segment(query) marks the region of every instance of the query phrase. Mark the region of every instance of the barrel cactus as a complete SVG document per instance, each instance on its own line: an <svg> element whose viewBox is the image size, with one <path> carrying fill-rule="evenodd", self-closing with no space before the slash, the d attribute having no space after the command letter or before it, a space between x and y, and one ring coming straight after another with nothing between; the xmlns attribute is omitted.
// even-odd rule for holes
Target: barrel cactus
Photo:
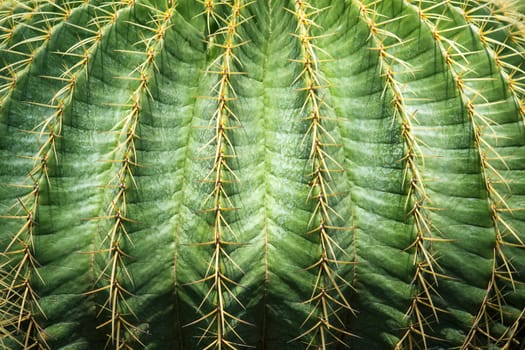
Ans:
<svg viewBox="0 0 525 350"><path fill-rule="evenodd" d="M525 317L525 28L520 0L201 0L2 0L0 8L0 347L7 349L461 349L523 349Z"/></svg>

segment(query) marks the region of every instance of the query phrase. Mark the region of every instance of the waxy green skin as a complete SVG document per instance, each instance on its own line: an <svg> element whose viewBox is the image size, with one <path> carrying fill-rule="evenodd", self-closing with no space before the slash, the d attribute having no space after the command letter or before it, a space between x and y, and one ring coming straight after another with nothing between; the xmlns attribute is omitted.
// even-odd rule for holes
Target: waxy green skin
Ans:
<svg viewBox="0 0 525 350"><path fill-rule="evenodd" d="M322 349L520 349L525 315L525 142L522 55L525 37L511 17L488 17L498 6L482 1L349 1L318 1L302 2L273 0L225 3L240 6L239 23L230 37L219 30L232 15L232 7L219 3L207 14L205 4L196 1L70 2L64 0L0 4L0 251L0 345L6 348L95 349L109 348L186 349ZM315 187L316 148L331 157L323 178L330 185L323 191ZM325 144L316 147L311 128L314 99L319 103ZM234 41L227 88L217 86L226 73L216 67L224 61L227 37ZM308 76L301 30L307 28L315 62L314 76ZM218 200L224 209L220 240L211 195L219 185L222 190ZM220 148L215 115L225 112L227 142ZM326 218L331 246L326 246L315 229ZM329 212L319 212L321 195L327 195ZM217 163L217 148L229 155L223 163ZM220 107L219 93L227 92L226 109ZM327 319L317 299L330 305ZM319 78L309 96L308 78ZM224 287L212 283L217 270ZM315 25L297 19L305 12ZM222 329L218 316L227 311ZM326 255L330 261L316 265Z"/></svg>

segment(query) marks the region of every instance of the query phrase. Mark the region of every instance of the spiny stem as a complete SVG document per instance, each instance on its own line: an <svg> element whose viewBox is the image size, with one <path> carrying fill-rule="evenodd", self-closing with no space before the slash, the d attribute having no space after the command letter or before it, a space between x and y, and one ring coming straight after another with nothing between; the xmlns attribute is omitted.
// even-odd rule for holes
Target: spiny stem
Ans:
<svg viewBox="0 0 525 350"><path fill-rule="evenodd" d="M38 134L38 139L41 144L35 158L35 165L28 175L34 182L32 195L34 199L34 205L28 206L23 199L21 204L32 216L36 216L39 191L44 182L51 186L48 173L48 162L53 159L58 162L58 155L56 149L57 139L61 137L63 116L66 108L72 104L73 98L78 79L85 75L87 76L89 59L97 49L103 35L103 28L99 26L99 31L93 31L93 35L83 40L77 45L62 53L55 53L73 58L74 63L59 76L42 76L41 78L60 82L62 88L57 91L50 100L48 104L32 103L40 107L44 107L56 111L35 127L30 133ZM27 318L21 310L20 316L29 321L27 334L24 346L28 348L34 346L29 344L34 337L31 332L41 332L41 327L36 323L35 318L29 310ZM27 255L31 252L32 236L22 241L20 231L16 238L24 243L24 251L26 255L21 261L30 262L32 266L36 268L36 263L31 255ZM36 297L29 283L31 277L26 275L24 284L26 291L18 294L23 295L22 305L27 305L26 298L35 299L34 304L39 308ZM51 38L49 35L42 39L43 43L38 50L44 50ZM19 64L19 67L23 67L18 74L22 74L30 70L30 65L24 66ZM26 227L32 231L35 219L27 220ZM37 346L47 348L44 336L38 335L43 345ZM71 9L64 4L64 12L70 13ZM81 55L74 53L78 49L84 50ZM83 32L91 32L88 25ZM68 21L59 24L67 27ZM76 7L78 11L88 8ZM53 33L50 27L47 32ZM88 48L84 48L88 44L92 45ZM37 56L34 52L31 57Z"/></svg>
<svg viewBox="0 0 525 350"><path fill-rule="evenodd" d="M65 68L64 72L58 76L44 76L42 78L63 82L63 88L56 92L50 102L60 107L60 111L72 104L76 86L78 81L84 78L88 79L91 59L100 47L104 37L108 32L116 19L118 11L122 10L122 6L114 5L109 9L93 8L94 18L90 25L80 28L82 33L87 35L77 43L64 52L57 52L56 54L72 60L71 64ZM113 204L114 205L110 217L114 222L110 231L110 236L114 240L127 219L125 216L125 206L124 204L124 214L119 207L119 201L125 201L125 184L121 183L118 187L118 193ZM95 290L98 291L109 289L112 296L103 307L104 308L116 311L109 300L116 299L117 296L126 294L126 290L116 281L108 287ZM113 244L106 252L114 255L111 259L111 266L114 267L123 263L122 251L118 244ZM43 122L35 128L35 132L41 129L41 134L50 123L49 119ZM112 335L115 329L122 329L126 327L115 327L112 323ZM126 347L117 342L117 349ZM125 171L121 171L120 177L126 177ZM113 279L116 275L116 272L112 270L111 275ZM114 318L122 321L122 316ZM129 163L125 166L129 169ZM105 15L100 16L101 12ZM65 25L69 25L66 21Z"/></svg>
<svg viewBox="0 0 525 350"><path fill-rule="evenodd" d="M105 236L102 243L107 242L107 248L100 251L107 254L107 264L101 272L96 281L104 281L102 287L97 288L89 293L104 292L107 296L99 313L105 312L109 314L109 319L101 323L97 328L110 327L108 343L113 345L115 349L129 349L133 343L142 344L139 338L140 329L129 320L130 317L137 317L126 300L131 294L125 284L133 285L133 281L125 263L127 256L123 243L128 242L133 244L126 227L133 220L127 216L127 194L131 187L137 186L134 178L133 171L139 165L135 143L143 98L151 96L148 86L149 79L154 75L156 67L155 59L162 49L166 32L171 25L171 19L176 8L173 1L165 11L146 7L153 11L153 20L148 28L135 24L140 29L146 29L152 34L136 45L143 45L143 49L140 53L145 56L144 61L133 70L132 76L122 78L131 80L137 84L125 106L127 113L113 128L118 133L118 143L112 153L115 159L110 162L118 164L116 173L106 187L115 188L116 192L108 207L108 215L100 219L108 219L111 223L110 229Z"/></svg>
<svg viewBox="0 0 525 350"><path fill-rule="evenodd" d="M514 91L511 86L511 80L505 72L505 68L515 72L518 68L509 63L502 63L509 57L517 55L514 48L506 44L488 39L491 34L506 28L491 28L490 16L476 13L486 10L488 3L470 8L466 4L460 4L465 22L447 23L441 19L454 17L450 15L457 9L444 2L424 9L424 1L419 1L419 11L421 20L431 31L453 81L473 131L473 142L480 160L480 168L481 176L487 195L488 208L495 231L495 245L493 253L493 267L482 303L462 344L461 349L477 348L476 343L478 336L486 337L488 343L501 344L513 336L512 332L498 339L492 332L491 326L498 317L503 323L503 317L497 309L504 304L503 284L509 282L514 286L514 268L504 252L504 247L523 246L522 242L512 227L499 214L505 211L512 211L506 203L508 195L497 189L498 184L509 190L509 186L497 169L497 165L492 161L506 166L504 159L498 154L489 138L485 134L485 130L489 130L492 137L497 140L496 122L483 114L483 109L504 101L489 101L481 92L483 82L492 80L492 76L482 76L467 66L481 52L477 46L472 48L470 42L455 42L455 34L467 27L473 36L479 36L479 42L488 57L495 57L489 63L497 68L497 72L509 86L510 93L518 106L520 102L519 91ZM500 53L510 51L511 55L503 58ZM509 236L517 242L507 242L504 236ZM496 45L495 52L492 48L492 44ZM444 23L447 27L441 28Z"/></svg>
<svg viewBox="0 0 525 350"><path fill-rule="evenodd" d="M49 175L49 161L59 162L56 150L56 143L62 132L62 123L65 105L68 101L68 97L63 97L62 91L58 91L53 97L50 104L44 104L39 106L51 109L53 113L32 130L26 132L38 134L38 151L32 156L33 166L27 175L27 183L15 186L30 189L27 194L17 200L18 211L15 215L4 217L10 219L20 219L25 221L4 250L5 265L12 265L7 274L3 275L0 284L2 288L0 296L2 304L10 305L5 311L9 315L7 324L3 325L7 331L2 332L1 338L11 338L16 342L20 342L17 338L15 333L20 332L24 334L22 342L25 348L50 349L37 316L45 316L39 304L38 297L33 287L35 277L43 281L37 270L38 263L34 254L34 234L38 212L41 190L43 186L51 186ZM9 70L11 77L9 84L0 86L0 93L7 90L7 96L16 87L17 76L29 72L34 58L39 50L46 50L51 38L52 26L50 22L42 21L42 32L47 34L43 36L37 37L41 44L38 49L26 54L17 51L13 45L7 51L24 56L22 61L13 62L3 68L0 72ZM2 44L6 45L10 38L5 38ZM74 83L68 87L73 90ZM30 8L31 13L37 9ZM0 103L7 100L2 98Z"/></svg>
<svg viewBox="0 0 525 350"><path fill-rule="evenodd" d="M26 4L19 3L20 7L16 11L8 12L4 17L0 14L0 50L6 54L6 59L0 67L0 106L11 91L13 91L22 76L29 73L33 62L38 52L48 46L53 32L57 28L64 25L63 21L67 21L67 10L59 8L60 11L47 11L46 9L55 5L49 1L45 0ZM20 18L28 18L21 22ZM23 36L23 39L18 37Z"/></svg>
<svg viewBox="0 0 525 350"><path fill-rule="evenodd" d="M300 42L302 58L296 61L302 66L302 70L296 81L304 82L304 87L298 89L306 94L302 109L308 113L309 126L304 139L309 139L310 147L309 155L311 166L309 200L316 203L308 225L316 225L308 234L318 235L321 253L318 261L306 269L317 270L317 276L310 299L305 302L312 305L312 309L303 323L304 326L312 320L315 324L295 339L308 337L307 348L325 349L332 344L337 343L344 345L343 336L353 336L346 329L341 312L354 312L344 293L349 284L345 281L345 286L340 285L342 280L337 271L340 265L348 264L352 262L339 260L339 255L349 255L333 238L337 231L347 231L347 228L335 224L342 218L331 205L331 200L338 195L332 187L334 174L343 171L332 149L341 147L327 129L326 114L329 108L324 95L329 84L319 71L322 60L318 57L321 50L315 45L316 38L312 33L312 29L318 27L313 19L321 10L314 7L309 1L296 0L294 10L290 10L297 19L296 31L293 35Z"/></svg>
<svg viewBox="0 0 525 350"><path fill-rule="evenodd" d="M395 346L396 350L421 346L426 349L429 339L436 339L431 334L431 319L438 323L438 316L443 310L436 306L434 300L437 294L435 288L439 279L446 277L439 273L440 268L435 257L432 246L436 241L444 241L434 236L435 229L430 218L429 198L427 194L422 167L424 163L424 156L421 149L420 142L414 132L414 121L416 117L416 112L410 113L405 104L403 85L398 79L398 74L409 74L412 68L409 64L391 54L389 50L403 44L403 40L387 30L386 26L401 20L402 16L383 21L383 17L375 7L381 5L374 2L370 4L361 1L358 3L361 18L368 26L370 30L370 37L375 46L378 56L380 70L385 82L383 96L391 96L391 104L393 108L393 121L398 121L401 127L401 135L404 145L405 153L402 159L404 163L403 181L407 196L405 205L414 224L415 236L414 240L407 249L413 249L415 273L412 280L416 288L416 293L406 314L410 321L408 327ZM394 44L385 45L385 41L394 41Z"/></svg>
<svg viewBox="0 0 525 350"><path fill-rule="evenodd" d="M8 260L2 264L13 265L9 271L2 279L1 303L18 307L14 312L18 314L18 318L13 318L11 322L4 326L8 329L12 327L26 334L26 343L31 343L39 348L49 348L42 333L42 329L33 315L39 314L45 316L39 305L38 298L32 286L35 275L43 282L42 278L38 273L37 268L38 264L34 255L34 233L36 224L41 187L45 184L50 186L48 173L49 169L48 164L50 157L55 151L55 141L61 130L63 109L59 108L48 120L46 129L40 134L47 137L34 158L34 164L27 177L31 184L16 186L31 189L29 193L18 199L18 214L11 216L5 216L1 218L25 220L23 224L5 249L4 255ZM26 331L22 330L22 323L26 323ZM12 338L13 333L7 332L7 336ZM21 210L24 215L18 215Z"/></svg>
<svg viewBox="0 0 525 350"><path fill-rule="evenodd" d="M214 1L203 1L204 9L202 14L206 15L209 32L211 27L210 20L223 25L214 33L209 33L208 39L210 44L221 49L220 55L213 61L208 73L218 76L218 80L213 89L214 95L209 97L216 102L216 108L210 120L210 127L214 130L212 139L205 145L213 147L212 166L210 172L202 182L211 183L213 187L205 202L204 206L212 204L202 212L213 213L212 238L206 245L213 247L212 255L204 278L193 283L204 283L211 284L198 309L209 306L213 310L189 325L207 321L208 325L200 337L200 342L210 339L204 349L236 349L240 346L246 346L244 341L235 329L238 323L249 324L228 312L231 301L235 301L243 309L243 305L232 290L239 285L226 275L224 269L225 263L231 263L241 272L240 268L229 255L225 248L231 243L226 237L230 236L236 239L236 234L230 225L228 212L237 210L229 198L229 186L238 180L230 164L230 160L236 157L234 146L231 141L234 129L240 123L231 106L231 102L237 98L232 83L232 76L240 73L235 70L235 66L240 64L234 52L243 43L237 28L248 20L242 14L242 9L250 4L240 0L236 0L229 2L221 2L222 6L229 10L229 15L224 19L215 12L217 5Z"/></svg>
<svg viewBox="0 0 525 350"><path fill-rule="evenodd" d="M490 133L497 137L495 129L496 123L477 109L482 109L488 104L500 102L492 102L483 96L477 85L484 80L490 80L492 77L483 77L473 71L466 68L467 60L478 54L477 48L473 48L471 52L464 52L459 55L455 55L456 48L449 44L454 31L448 30L440 30L439 26L440 22L433 23L428 19L427 25L436 33L435 38L444 38L437 41L454 82L465 109L473 130L474 145L479 155L481 176L487 193L487 203L495 233L495 244L493 254L494 263L483 300L461 347L462 350L476 348L475 342L478 335L487 337L489 343L502 344L512 337L512 333L505 335L500 339L493 338L490 326L493 322L494 316L490 313L495 305L502 305L506 304L504 295L501 291L504 283L509 281L513 287L515 270L510 260L504 253L504 246L516 246L523 249L525 245L510 224L499 213L510 209L506 202L507 193L501 193L494 184L501 184L508 189L508 185L491 160L495 160L505 165L504 161L487 138L484 131L488 129ZM498 57L485 40L479 39L482 44L491 57ZM484 24L477 22L478 33L471 34L484 36ZM493 310L502 321L503 319L498 310ZM454 10L444 4L446 12ZM469 23L468 10L464 19ZM510 242L504 237L509 237L517 242ZM500 73L505 79L505 73L500 69ZM462 58L464 62L458 61L456 57ZM486 329L481 328L483 323Z"/></svg>
<svg viewBox="0 0 525 350"><path fill-rule="evenodd" d="M463 5L463 9L465 21L474 25L478 30L479 37L484 46L485 51L494 59L497 69L502 79L506 84L518 111L524 121L525 119L525 110L524 106L525 90L525 71L522 64L525 54L525 42L523 39L525 32L524 15L516 11L518 1L486 0L473 1L479 5L472 8L467 7L467 4ZM493 18L498 18L498 22L494 22Z"/></svg>

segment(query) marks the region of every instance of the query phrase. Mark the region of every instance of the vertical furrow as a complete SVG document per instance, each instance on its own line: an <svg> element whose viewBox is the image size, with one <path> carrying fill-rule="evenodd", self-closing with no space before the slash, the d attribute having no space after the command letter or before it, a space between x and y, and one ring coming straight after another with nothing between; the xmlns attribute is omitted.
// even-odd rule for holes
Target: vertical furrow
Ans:
<svg viewBox="0 0 525 350"><path fill-rule="evenodd" d="M217 77L216 82L209 97L215 104L215 109L207 127L213 131L213 136L203 148L210 149L211 169L202 182L213 188L206 198L201 214L210 216L211 236L209 242L197 243L212 252L204 277L191 284L205 284L207 291L198 308L204 315L187 326L204 323L203 330L199 338L199 344L205 349L236 349L246 344L244 340L237 331L239 324L250 325L249 323L235 316L233 309L237 307L245 308L242 301L238 299L235 291L240 285L229 274L230 267L243 274L242 268L234 261L229 252L231 247L239 245L238 237L231 224L234 213L238 209L234 206L230 197L236 184L239 180L233 169L236 156L234 144L234 131L241 126L241 121L234 111L232 104L237 98L232 82L235 75L243 73L237 70L240 64L235 53L236 49L244 44L237 28L250 19L243 16L243 8L249 5L240 0L227 2L204 1L204 13L206 17L208 32L208 44L212 50L218 49L218 56L208 69L207 74ZM219 27L215 32L210 31L213 26ZM217 14L221 9L226 15Z"/></svg>
<svg viewBox="0 0 525 350"><path fill-rule="evenodd" d="M324 2L330 9L322 13L318 23L332 34L320 40L320 45L327 53L328 60L323 64L323 70L330 82L330 97L341 124L339 131L343 146L345 166L343 189L347 188L352 202L343 204L351 214L345 213L351 227L349 241L343 243L355 262L344 274L355 288L355 292L350 292L350 297L357 312L355 316L349 315L346 322L349 331L357 336L345 338L346 346L353 348L391 348L398 339L398 333L407 323L403 315L413 293L411 286L412 263L413 253L405 250L413 239L413 225L407 217L405 208L406 196L402 187L404 165L402 160L404 143L400 135L399 121L392 119L394 112L390 102L391 95L386 95L384 77L379 68L378 44L371 39L369 25L362 16L357 2L335 4Z"/></svg>
<svg viewBox="0 0 525 350"><path fill-rule="evenodd" d="M31 53L37 63L39 51L48 51L48 42L54 41L51 47L56 47L60 39L55 40L54 34L60 30L74 32L78 39L76 44L65 49L55 49L54 55L61 56L65 62L64 67L55 67L44 75L38 75L39 79L56 82L62 86L47 103L33 103L39 108L51 110L52 114L38 124L31 132L38 135L39 149L34 157L36 165L27 177L34 181L33 187L34 205L30 208L24 203L25 199L20 202L27 212L34 218L28 221L31 232L37 221L41 226L45 226L49 219L43 215L37 216L36 206L40 192L44 189L47 197L55 190L55 177L60 176L58 170L53 175L48 174L50 167L59 165L59 142L62 135L62 122L65 113L66 117L74 101L77 82L89 78L90 60L96 53L102 40L116 19L119 6L113 6L108 9L92 9L93 4L87 4L70 12L68 5L64 3L63 7L55 6L67 16L68 21L62 22L58 28L48 28L49 35L42 39L43 43L37 52ZM30 298L34 298L36 294L30 283L30 276L26 276L25 289L21 303L22 307L27 305ZM28 310L28 316L30 320L24 346L32 346L29 342L29 338L33 332L43 333ZM25 254L21 261L29 263L36 269L35 259L28 254L34 249L28 244L35 241L29 236L24 248ZM97 21L88 23L84 28L79 24L86 20L85 14L93 15ZM20 73L30 74L31 65L27 65ZM39 335L39 339L44 343L46 337ZM40 277L39 279L40 284L47 284ZM34 44L36 40L32 39L28 41ZM57 73L55 68L64 70ZM17 233L16 239L22 241ZM42 314L42 309L36 304ZM24 313L20 311L20 318ZM45 215L49 214L48 208Z"/></svg>
<svg viewBox="0 0 525 350"><path fill-rule="evenodd" d="M511 198L509 188L514 178L506 162L514 163L518 160L505 157L510 147L519 147L519 113L515 98L504 86L505 77L502 71L496 69L495 53L482 44L483 40L477 41L475 30L487 31L484 26L477 27L465 21L462 14L445 2L431 4L419 1L416 9L421 25L420 30L430 33L439 57L442 57L444 77L451 82L451 95L458 103L465 126L471 130L471 138L466 146L472 150L473 156L468 157L476 169L478 189L466 194L479 203L479 209L486 213L492 233L479 230L476 240L480 246L473 252L484 260L480 266L487 270L476 278L471 286L476 303L471 303L468 308L471 325L465 338L457 336L447 339L461 346L488 346L501 343L496 324L509 317L514 321L516 317L522 317L516 311L495 313L494 308L506 299L505 294L516 275L508 270L516 260L515 251L508 256L500 256L504 251L509 252L509 246L521 241L517 233L507 221L497 218L513 211L505 203ZM444 259L446 274L452 277L440 285L440 291L449 289L458 282L454 281L457 273L461 276L467 276ZM456 245L471 249L460 231L443 228L443 234L456 241ZM441 321L450 322L463 322L453 302L448 301L447 312ZM442 256L452 258L453 254L440 250ZM500 287L495 284L501 272L502 277ZM449 204L444 204L442 214L449 210ZM463 191L459 188L458 194L451 192L452 196L457 196ZM502 183L503 176L512 180ZM480 62L489 62L489 65L480 66ZM503 244L504 236L511 240ZM405 81L409 90L411 84ZM456 215L445 214L451 218ZM485 342L479 340L485 337ZM465 15L470 16L466 10Z"/></svg>
<svg viewBox="0 0 525 350"><path fill-rule="evenodd" d="M300 89L305 85L296 79L304 67L289 60L300 57L300 48L295 37L289 35L297 30L294 12L294 1L278 2L259 1L246 8L245 16L255 18L239 28L241 38L252 38L236 52L245 74L239 76L233 81L238 100L233 101L237 115L243 116L242 127L234 135L237 155L235 159L236 175L241 179L232 198L234 204L243 208L234 219L234 227L244 245L230 254L243 269L244 273L235 279L243 286L237 290L240 299L245 302L246 310L237 309L243 319L256 324L256 328L243 327L242 334L247 343L259 349L300 349L305 347L300 341L290 341L302 332L298 327L306 318L311 307L303 302L310 298L311 288L315 280L315 272L304 270L305 266L318 258L318 243L314 235L304 235L314 205L308 201L309 143L303 140L307 125L302 107L305 97Z"/></svg>
<svg viewBox="0 0 525 350"><path fill-rule="evenodd" d="M113 194L107 206L105 215L94 219L107 220L108 229L101 238L102 247L94 253L101 255L105 262L96 279L95 288L86 294L103 293L103 301L97 314L101 320L97 328L108 329L108 345L115 349L131 349L136 345L144 346L140 339L144 331L139 328L140 316L135 313L128 300L133 294L134 282L127 266L127 261L130 257L127 251L134 243L128 227L136 221L128 215L128 198L132 192L139 190L133 173L141 164L137 155L136 141L140 138L139 121L144 103L151 97L150 84L158 68L156 60L163 48L165 34L172 24L171 20L175 10L175 2L168 2L166 9L154 8L139 4L135 5L151 11L151 21L146 25L135 23L130 24L132 29L144 33L143 38L134 45L138 49L126 52L141 58L134 70L127 75L117 78L129 82L131 86L135 86L126 102L120 106L124 115L111 129L117 136L116 144L110 153L111 158L105 161L112 164L113 174L104 188Z"/></svg>
<svg viewBox="0 0 525 350"><path fill-rule="evenodd" d="M108 27L112 26L119 6L114 6L109 9L97 9L95 4L87 3L70 11L70 6L66 3L62 7L55 5L62 12L67 13L67 21L61 22L60 27L49 32L53 34L61 30L60 35L52 35L46 39L53 43L51 48L42 48L42 50L51 51L63 62L63 66L58 65L45 71L44 75L39 75L38 78L61 87L51 90L52 96L48 102L37 104L38 107L53 111L53 113L37 125L32 132L38 135L40 147L38 151L40 178L45 177L45 181L34 185L34 192L45 189L45 213L36 216L38 224L46 230L50 221L54 221L49 198L63 189L57 180L61 176L62 162L62 146L63 120L70 117L71 109L75 102L75 96L79 82L83 83L88 79L91 66L91 60L98 50L103 36L107 33ZM64 341L60 337L60 326L56 327L56 312L46 304L41 308L51 311L51 317L43 323L47 326L43 339L48 338L53 342ZM45 298L45 304L57 297L67 301L70 296L49 296L48 292L55 293L56 281L45 281L40 278L39 291ZM66 34L77 38L78 42L74 45L64 48L64 43L60 42ZM47 236L38 239L39 245L47 240ZM48 169L48 164L57 169L51 173ZM36 173L35 168L29 176L34 180ZM42 248L40 248L39 255L46 255ZM85 22L90 21L90 16L94 16L96 21ZM47 275L48 270L44 268L42 273ZM31 326L32 330L39 329L35 326ZM62 325L69 324L65 320ZM27 67L28 72L32 69Z"/></svg>
<svg viewBox="0 0 525 350"><path fill-rule="evenodd" d="M481 138L481 129L476 120L474 105L477 98L484 98L476 93L472 94L467 92L463 76L467 71L469 57L473 52L467 50L467 48L462 46L462 51L454 44L453 36L448 33L457 29L455 28L447 28L443 30L439 26L441 20L448 10L447 6L443 3L443 9L436 7L426 10L419 4L418 10L420 14L420 18L422 22L432 33L440 53L443 57L449 73L454 82L455 87L459 95L459 98L471 124L474 136L474 147L481 160L480 166L481 176L488 194L489 209L496 232L496 246L492 259L492 271L490 276L486 293L482 300L480 309L473 322L472 326L466 336L461 348L466 349L471 347L467 345L471 342L479 331L483 332L490 338L490 329L486 329L482 330L483 325L488 326L488 320L485 316L487 311L488 306L491 302L489 295L494 286L496 266L498 258L497 254L498 246L501 242L501 236L495 219L496 211L491 192L493 188L490 184L490 177L487 173L490 168L486 162L486 153L483 149L484 142ZM464 24L458 24L457 30L462 28ZM438 13L439 9L443 13Z"/></svg>
<svg viewBox="0 0 525 350"><path fill-rule="evenodd" d="M268 346L267 343L268 343L267 339L269 335L269 328L268 321L269 317L268 313L269 297L270 272L269 249L269 229L269 210L268 206L269 194L269 186L267 177L265 175L264 180L264 193L263 200L265 204L264 232L263 230L264 238L264 275L263 279L264 289L263 296L261 302L263 306L263 311L260 334L260 346L261 350L267 350ZM268 5L268 15L269 21L268 26L272 31L272 16L274 12L273 4L272 0L269 0ZM264 145L265 151L264 164L268 164L268 156L266 151L268 142L269 142L267 135L265 133ZM267 40L264 50L267 58L270 52L269 47L269 43ZM263 125L264 130L269 131L269 124L266 118ZM263 66L263 70L269 69L268 60L266 59Z"/></svg>
<svg viewBox="0 0 525 350"><path fill-rule="evenodd" d="M319 245L317 260L305 269L316 275L310 298L305 303L311 306L311 310L301 326L307 330L294 340L302 339L307 345L307 349L326 349L338 343L344 344L344 336L353 336L346 328L344 320L349 312L354 313L346 294L350 284L340 273L340 266L352 264L353 260L346 248L339 245L336 236L347 233L350 229L341 225L342 218L333 205L338 194L334 186L334 174L343 172L343 168L337 156L337 151L341 146L330 131L329 122L335 120L327 100L329 83L322 75L320 66L323 61L320 57L323 53L316 45L315 29L319 27L314 20L321 10L315 7L310 2L297 0L293 12L297 22L296 32L292 35L298 40L302 56L296 61L301 67L301 73L296 79L302 86L299 90L304 97L302 114L306 116L308 127L303 140L309 147L309 187L308 200L313 203L314 208L308 223L309 231L304 234L314 236Z"/></svg>
<svg viewBox="0 0 525 350"><path fill-rule="evenodd" d="M522 349L525 314L525 126L524 16L511 9L519 0L101 0L0 0L0 349L140 349L327 349L360 348L408 350L447 349L473 350Z"/></svg>

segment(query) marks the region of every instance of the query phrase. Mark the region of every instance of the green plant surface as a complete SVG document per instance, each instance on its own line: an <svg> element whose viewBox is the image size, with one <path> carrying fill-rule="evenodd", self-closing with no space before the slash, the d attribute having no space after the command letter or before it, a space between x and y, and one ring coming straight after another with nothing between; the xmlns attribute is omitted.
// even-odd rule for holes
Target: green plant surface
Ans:
<svg viewBox="0 0 525 350"><path fill-rule="evenodd" d="M518 1L442 0L223 0L20 0L0 2L0 347L7 349L396 349L525 349L525 93L523 4Z"/></svg>

